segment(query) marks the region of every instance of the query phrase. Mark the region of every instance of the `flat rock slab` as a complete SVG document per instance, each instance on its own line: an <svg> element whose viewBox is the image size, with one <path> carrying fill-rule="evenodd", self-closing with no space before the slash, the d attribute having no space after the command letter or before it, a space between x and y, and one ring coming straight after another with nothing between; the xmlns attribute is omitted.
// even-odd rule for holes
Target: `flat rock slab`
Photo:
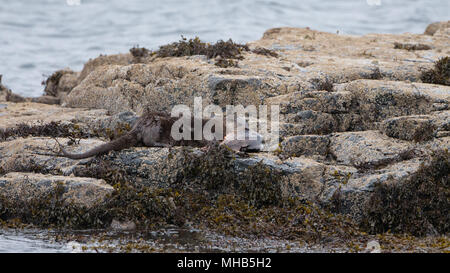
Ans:
<svg viewBox="0 0 450 273"><path fill-rule="evenodd" d="M97 109L90 110L73 108L66 108L56 105L43 104L30 102L22 103L18 103L4 102L4 107L0 107L0 129L12 128L19 124L24 123L30 125L35 125L46 124L53 121L65 123L70 122L90 122L101 117L106 117L107 110Z"/></svg>
<svg viewBox="0 0 450 273"><path fill-rule="evenodd" d="M74 177L48 175L33 173L22 173L12 172L0 177L0 187L2 195L7 197L11 200L18 201L19 203L26 203L40 197L44 197L52 192L58 186L62 187L63 191L61 198L64 203L89 208L102 201L110 194L114 191L113 187L109 185L104 181L99 179Z"/></svg>
<svg viewBox="0 0 450 273"><path fill-rule="evenodd" d="M414 146L409 142L390 138L377 131L365 131L361 132L353 132L337 133L332 137L329 151L333 154L338 164L348 165L363 168L370 168L388 165L402 160L402 155L408 153Z"/></svg>

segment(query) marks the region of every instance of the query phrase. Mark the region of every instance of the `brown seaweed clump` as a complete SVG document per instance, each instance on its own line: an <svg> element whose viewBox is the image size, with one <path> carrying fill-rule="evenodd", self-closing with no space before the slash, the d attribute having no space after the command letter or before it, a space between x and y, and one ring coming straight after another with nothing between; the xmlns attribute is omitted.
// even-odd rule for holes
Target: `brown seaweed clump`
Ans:
<svg viewBox="0 0 450 273"><path fill-rule="evenodd" d="M426 83L437 84L443 85L450 86L450 57L448 56L441 58L435 62L434 68L422 72L421 77L422 82Z"/></svg>
<svg viewBox="0 0 450 273"><path fill-rule="evenodd" d="M58 122L53 121L47 124L33 125L29 125L24 123L18 124L15 128L0 129L0 141L5 141L11 138L25 138L31 136L65 137L74 138L86 138L90 135L82 133L81 129L77 125L73 124L62 124Z"/></svg>
<svg viewBox="0 0 450 273"><path fill-rule="evenodd" d="M410 51L421 50L429 50L432 48L428 45L424 44L415 44L401 43L395 42L394 45L394 49L402 49Z"/></svg>
<svg viewBox="0 0 450 273"><path fill-rule="evenodd" d="M417 236L421 236L431 234L447 234L450 230L450 189L449 185L450 161L450 156L448 150L444 150L435 153L429 162L421 167L417 173L406 181L394 183L385 183L378 185L369 201L365 210L366 212L363 218L362 227L372 233L381 233L389 231L396 233L409 233Z"/></svg>
<svg viewBox="0 0 450 273"><path fill-rule="evenodd" d="M233 67L237 66L237 63L231 59L238 60L243 59L242 53L249 50L248 46L236 43L234 43L231 38L227 41L220 40L213 44L203 42L197 37L188 40L182 36L182 38L179 42L175 42L170 44L161 46L154 54L158 57L177 57L199 55L204 55L209 59L213 59L220 56L220 60L215 63L218 67Z"/></svg>
<svg viewBox="0 0 450 273"><path fill-rule="evenodd" d="M221 68L238 67L238 62L235 61L231 59L228 59L218 58L215 63L215 65L221 67Z"/></svg>
<svg viewBox="0 0 450 273"><path fill-rule="evenodd" d="M44 81L41 84L45 86L44 93L44 95L54 97L58 97L60 92L64 92L66 93L70 92L73 87L77 84L77 77L74 71L73 71L69 69L63 69L55 72ZM72 75L70 82L67 82L67 77L64 83L61 83L61 79L66 75Z"/></svg>
<svg viewBox="0 0 450 273"><path fill-rule="evenodd" d="M275 58L279 56L275 51L260 47L258 47L254 49L253 48L252 52L259 55L263 55L272 57L276 57Z"/></svg>
<svg viewBox="0 0 450 273"><path fill-rule="evenodd" d="M248 167L241 171L236 167L233 153L228 148L221 146L211 146L206 154L200 156L185 150L183 152L185 167L177 182L178 185L197 184L194 188L208 191L212 198L220 194L231 194L240 196L250 204L257 207L262 207L272 205L279 205L283 200L280 185L282 177L281 173L273 169L267 167L260 162Z"/></svg>
<svg viewBox="0 0 450 273"><path fill-rule="evenodd" d="M149 50L143 47L135 46L129 50L134 59L133 62L136 63L140 63L144 60L143 59L148 57L149 56L153 55L152 51Z"/></svg>
<svg viewBox="0 0 450 273"><path fill-rule="evenodd" d="M160 58L169 57L178 57L198 55L203 55L210 59L217 59L214 65L224 68L233 67L237 67L239 63L235 60L243 60L242 52L250 51L249 46L233 42L231 38L227 41L220 40L213 44L203 42L197 37L189 39L182 36L182 39L177 42L161 46L157 51L151 51L145 48L134 47L130 49L130 52L134 58L134 62L137 63L142 62L142 59L152 55ZM253 53L273 57L278 57L277 53L271 50L259 47L252 50Z"/></svg>
<svg viewBox="0 0 450 273"><path fill-rule="evenodd" d="M327 78L321 79L316 78L311 80L311 82L313 86L314 89L320 91L324 90L329 92L333 92L334 88L334 84L332 80L330 78L326 77Z"/></svg>
<svg viewBox="0 0 450 273"><path fill-rule="evenodd" d="M332 214L316 205L308 202L304 202L300 200L289 200L282 206L270 206L257 209L242 199L232 195L221 195L217 199L211 206L205 206L197 214L197 220L208 228L215 230L227 235L250 237L263 237L268 236L292 240L300 240L310 243L321 243L335 241L345 241L358 236L361 234L357 226L349 219L341 215Z"/></svg>
<svg viewBox="0 0 450 273"><path fill-rule="evenodd" d="M94 228L105 228L109 226L113 219L119 220L132 220L136 222L139 227L151 228L174 223L175 209L173 201L173 193L169 190L156 190L145 187L130 186L128 183L114 185L115 191L104 201L98 201L97 204L90 208L85 207L66 202L63 197L65 190L63 185L57 185L49 191L24 202L19 201L0 194L0 222L7 225L13 222L41 227L81 229Z"/></svg>
<svg viewBox="0 0 450 273"><path fill-rule="evenodd" d="M55 72L54 72L51 76L46 79L48 80L43 81L41 84L45 86L45 87L44 91L46 95L55 96L55 98L58 94L57 93L57 88L60 80L64 74L62 70L60 70Z"/></svg>
<svg viewBox="0 0 450 273"><path fill-rule="evenodd" d="M0 127L0 141L4 141L17 138L36 137L61 137L70 138L71 140L94 137L104 138L108 140L113 140L127 133L131 128L130 124L126 123L119 123L113 128L106 128L103 130L95 129L86 131L77 124L73 123L62 123L58 121L52 121L45 124L30 125L22 122L14 127L4 129Z"/></svg>

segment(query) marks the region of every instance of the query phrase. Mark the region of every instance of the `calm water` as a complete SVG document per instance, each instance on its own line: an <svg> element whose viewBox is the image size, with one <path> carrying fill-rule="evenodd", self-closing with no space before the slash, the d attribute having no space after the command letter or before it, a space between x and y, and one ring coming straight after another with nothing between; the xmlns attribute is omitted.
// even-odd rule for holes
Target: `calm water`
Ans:
<svg viewBox="0 0 450 273"><path fill-rule="evenodd" d="M79 1L77 0L0 0L0 74L3 74L3 82L17 93L28 96L39 96L43 89L40 84L45 75L49 75L56 70L66 67L79 71L88 59L103 54L127 52L130 47L137 45L155 49L160 45L179 40L181 34L187 37L197 36L206 41L213 42L219 39L231 38L239 42L246 42L259 39L266 29L280 26L304 27L308 26L318 30L348 34L422 32L429 23L450 19L450 0L350 0L346 1L324 0L314 0L300 1L292 0L272 1L266 0L240 1L200 0L196 1L180 0L80 0L80 5L68 5ZM0 252L44 252L72 251L65 245L41 240L37 231L6 233L0 230ZM368 5L372 3L381 2L380 5Z"/></svg>
<svg viewBox="0 0 450 273"><path fill-rule="evenodd" d="M405 32L422 33L428 23L450 19L450 0L320 0L283 0L279 1L259 0L234 1L206 0L191 1L187 0L39 0L0 0L0 74L4 74L3 81L14 91L25 96L39 96L43 89L40 84L44 77L65 66L79 71L87 60L100 54L126 52L134 45L156 48L160 45L178 40L182 34L188 37L198 36L205 41L213 42L219 39L231 38L242 43L259 39L267 28L284 26L303 27L307 26L318 30L351 34L380 33L400 33ZM78 1L81 5L69 5ZM372 3L380 2L380 5L368 5Z"/></svg>
<svg viewBox="0 0 450 273"><path fill-rule="evenodd" d="M292 241L265 239L258 239L252 240L220 235L212 233L198 231L200 230L168 227L169 228L148 232L115 232L106 230L98 231L71 231L70 233L61 231L23 230L19 231L15 230L0 230L0 253L11 252L25 252L30 253L43 252L47 253L66 252L76 253L85 252L124 252L123 247L131 243L135 245L145 246L153 249L153 252L322 252L332 249L319 246L311 246L299 245L298 242ZM342 252L344 249L332 248L336 252ZM135 251L138 251L139 247Z"/></svg>

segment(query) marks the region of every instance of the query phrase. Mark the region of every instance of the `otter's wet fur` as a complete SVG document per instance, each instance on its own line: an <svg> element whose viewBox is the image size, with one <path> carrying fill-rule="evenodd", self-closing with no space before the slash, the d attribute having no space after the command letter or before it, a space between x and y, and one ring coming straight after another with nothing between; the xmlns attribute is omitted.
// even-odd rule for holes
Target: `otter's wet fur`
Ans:
<svg viewBox="0 0 450 273"><path fill-rule="evenodd" d="M181 146L204 147L215 141L199 140L194 140L194 131L191 131L191 140L174 140L171 134L172 126L180 117L171 117L167 112L154 112L146 111L136 122L130 131L124 135L112 141L96 147L84 153L76 154L68 152L59 144L62 155L71 159L82 159L103 154L113 150L116 151L132 147L142 146L149 147L164 147ZM255 141L249 140L242 140L240 143L230 142L225 138L224 144L234 144L229 147L237 151L246 151L246 147L253 151L257 151L261 145L255 145ZM202 119L202 128L210 119ZM226 122L223 120L223 132L226 132ZM194 125L194 118L191 118L191 125ZM257 140L262 142L262 137ZM246 129L247 134L248 130Z"/></svg>

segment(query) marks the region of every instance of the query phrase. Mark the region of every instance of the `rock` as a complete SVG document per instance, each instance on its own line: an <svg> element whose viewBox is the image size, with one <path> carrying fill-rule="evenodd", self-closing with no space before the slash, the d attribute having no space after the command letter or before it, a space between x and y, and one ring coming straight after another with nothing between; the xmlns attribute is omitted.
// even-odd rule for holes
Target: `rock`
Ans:
<svg viewBox="0 0 450 273"><path fill-rule="evenodd" d="M438 30L443 29L450 28L450 21L444 21L440 22L436 22L428 25L424 33L424 34L433 36Z"/></svg>
<svg viewBox="0 0 450 273"><path fill-rule="evenodd" d="M122 231L131 231L136 229L136 224L132 221L124 221L122 222L115 219L113 219L111 223L111 229Z"/></svg>
<svg viewBox="0 0 450 273"><path fill-rule="evenodd" d="M44 104L58 104L60 103L60 99L56 97L50 96L39 96L41 97L31 98L31 102L39 103Z"/></svg>
<svg viewBox="0 0 450 273"><path fill-rule="evenodd" d="M0 170L5 173L14 172L37 172L46 174L49 173L57 175L64 175L68 176L72 174L74 169L81 162L69 160L65 158L57 156L57 150L56 143L52 138L38 137L36 138L20 138L4 142L0 142L0 149L2 156L0 159ZM100 140L81 140L80 145L86 149L91 148L102 143ZM64 145L70 140L63 141L61 138L60 142ZM90 160L85 160L80 164Z"/></svg>
<svg viewBox="0 0 450 273"><path fill-rule="evenodd" d="M50 193L57 186L61 186L63 190L61 198L65 204L71 204L77 206L90 208L100 202L104 201L107 196L113 192L113 188L102 180L90 178L86 178L46 175L33 173L22 173L10 172L0 178L0 182L1 194L20 204L31 202L37 198L43 197Z"/></svg>
<svg viewBox="0 0 450 273"><path fill-rule="evenodd" d="M252 206L256 212L263 207L278 206L294 200L315 203L351 217L360 224L378 222L366 217L375 210L370 205L381 197L379 186L387 185L399 191L412 189L411 182L423 173L423 168L435 154L450 148L450 86L421 83L421 72L434 66L433 62L448 54L448 29L440 24L425 31L433 36L417 34L372 34L361 36L339 35L300 28L280 28L268 30L260 40L248 44L249 48L263 48L277 53L270 55L257 54L251 50L242 52L243 60L238 60L236 66L225 68L217 66L205 56L193 56L158 58L150 55L137 61L129 54L101 56L88 62L80 74L67 70L59 71L59 81L49 81L47 93L55 103L59 99L62 106L28 102L0 104L0 137L0 165L0 179L24 187L30 182L17 178L28 172L37 186L43 181L63 179L67 185L79 185L92 178L95 185L105 181L113 185L122 181L159 192L169 191L176 201L176 191L197 194L210 201L224 195L235 196ZM275 148L273 152L263 152L245 155L231 154L219 149L198 149L187 147L135 147L81 160L72 160L55 155L55 137L72 152L84 152L128 131L145 108L156 111L169 111L176 104L193 105L195 95L202 97L204 105L213 103L223 107L227 105L280 105L279 127L281 143L269 143ZM68 126L69 132L56 136L43 129L52 122ZM110 227L124 230L139 224L134 218L121 223L119 217ZM414 198L422 198L414 210L427 211L426 196L417 193ZM386 205L387 214L407 218L411 212L398 211ZM21 123L44 127L28 134ZM445 197L430 213L446 210ZM427 196L442 196L441 192L432 187ZM91 198L80 195L79 203L91 204ZM180 207L170 206L167 218ZM446 166L434 163L440 171ZM267 141L272 132L262 135ZM42 97L33 100L38 101L49 99ZM435 226L431 220L429 231Z"/></svg>
<svg viewBox="0 0 450 273"><path fill-rule="evenodd" d="M338 164L353 166L364 169L367 168L378 168L381 166L386 166L396 162L404 160L407 156L413 156L413 154L409 155L409 153L413 153L413 145L410 143L405 141L401 141L386 137L377 131L366 131L362 132L352 132L338 133L332 136L329 151L332 154Z"/></svg>
<svg viewBox="0 0 450 273"><path fill-rule="evenodd" d="M369 200L377 185L381 183L398 183L412 176L419 171L420 164L420 160L414 159L413 160L392 164L391 166L379 170L375 173L362 176L358 176L357 174L353 174L348 180L344 180L345 183L340 183L341 187L334 192L335 196L333 196L328 200L333 200L333 198L337 198L339 200L338 211L347 215L351 215L353 219L360 221L362 216L365 212L365 205Z"/></svg>
<svg viewBox="0 0 450 273"><path fill-rule="evenodd" d="M22 123L33 125L43 124L47 124L53 121L64 123L80 123L90 124L101 117L106 118L106 110L88 110L72 108L63 108L56 105L52 105L28 102L24 103L16 103L8 102L3 104L7 106L0 109L0 128L3 129L12 128Z"/></svg>
<svg viewBox="0 0 450 273"><path fill-rule="evenodd" d="M7 90L8 91L10 90L2 84L2 76L0 73L0 102L6 101Z"/></svg>
<svg viewBox="0 0 450 273"><path fill-rule="evenodd" d="M91 59L85 64L78 78L78 82L80 82L84 80L90 73L98 67L108 65L127 65L131 63L133 58L132 55L127 53L127 54L106 55L101 55L97 58Z"/></svg>
<svg viewBox="0 0 450 273"><path fill-rule="evenodd" d="M78 83L78 78L80 74L71 70L67 68L65 69L56 71L44 82L45 86L44 93L48 96L56 97L59 98L65 94L69 93Z"/></svg>
<svg viewBox="0 0 450 273"><path fill-rule="evenodd" d="M433 123L435 128L436 128L436 137L443 137L450 136L450 111L439 111L434 113L431 117Z"/></svg>
<svg viewBox="0 0 450 273"><path fill-rule="evenodd" d="M300 135L286 138L281 144L282 148L282 153L288 156L295 157L299 157L303 155L308 156L316 155L320 158L324 158L328 155L328 151L330 142L329 136L311 135Z"/></svg>
<svg viewBox="0 0 450 273"><path fill-rule="evenodd" d="M385 134L390 137L406 140L419 142L420 141L425 141L429 140L434 137L436 129L429 116L407 116L405 117L401 117L388 119L384 121L381 126L382 127L381 131Z"/></svg>
<svg viewBox="0 0 450 273"><path fill-rule="evenodd" d="M441 100L440 96L433 93L428 89L424 88L422 84L411 84L400 82L373 80L357 80L341 86L343 90L350 91L356 97L358 108L354 110L360 113L363 127L368 129L372 129L376 128L375 123L383 120L387 118L408 115L417 115L430 113L433 109L433 103ZM422 86L422 89L416 86Z"/></svg>
<svg viewBox="0 0 450 273"><path fill-rule="evenodd" d="M375 80L358 80L348 83L337 85L335 92L315 91L302 91L267 99L269 104L280 104L281 119L284 123L280 129L282 136L286 136L310 134L328 134L334 132L369 130L378 129L378 124L386 119L399 116L429 114L437 110L444 110L448 108L448 95L450 91L447 87L416 83L409 83Z"/></svg>
<svg viewBox="0 0 450 273"><path fill-rule="evenodd" d="M125 66L103 66L96 69L71 92L65 99L65 105L72 107L104 108L109 110L112 114L129 110L140 113L145 105L156 111L169 110L175 105L180 104L193 105L193 96L201 96L206 104L215 103L223 106L238 100L244 105L253 104L259 104L261 100L259 92L268 92L267 87L260 89L265 84L255 77L239 76L239 79L222 76L218 77L211 77L211 65L203 62L197 64L194 60L186 58L182 60L161 60L148 64L136 64ZM177 89L181 92L172 92ZM101 85L96 84L101 81Z"/></svg>
<svg viewBox="0 0 450 273"><path fill-rule="evenodd" d="M430 50L412 51L394 49L395 42L425 44L429 43L427 36L407 34L400 35L374 34L360 37L339 35L303 29L281 28L275 39L272 35L265 35L263 39L248 44L252 47L273 48L280 53L278 58L256 54L249 51L244 53L244 59L239 61L239 68L220 68L203 58L186 57L152 58L140 64L132 64L131 54L102 56L87 63L79 78L79 84L65 101L67 106L74 107L105 108L114 113L130 110L139 113L145 104L156 110L167 110L172 106L181 103L191 105L193 96L202 96L206 104L215 103L223 106L227 104L260 104L276 96L295 92L316 91L322 87L324 82L332 84L346 83L361 79L371 79L417 82L423 69L432 67L432 61L442 57L446 48L446 39L436 38ZM318 93L315 99L317 108L328 99L338 99L336 103L344 103L350 94L337 94L345 97L338 97L333 94L326 95ZM339 105L331 105L326 111L340 111ZM315 47L314 51L304 51L305 47ZM303 68L297 63L309 63Z"/></svg>

